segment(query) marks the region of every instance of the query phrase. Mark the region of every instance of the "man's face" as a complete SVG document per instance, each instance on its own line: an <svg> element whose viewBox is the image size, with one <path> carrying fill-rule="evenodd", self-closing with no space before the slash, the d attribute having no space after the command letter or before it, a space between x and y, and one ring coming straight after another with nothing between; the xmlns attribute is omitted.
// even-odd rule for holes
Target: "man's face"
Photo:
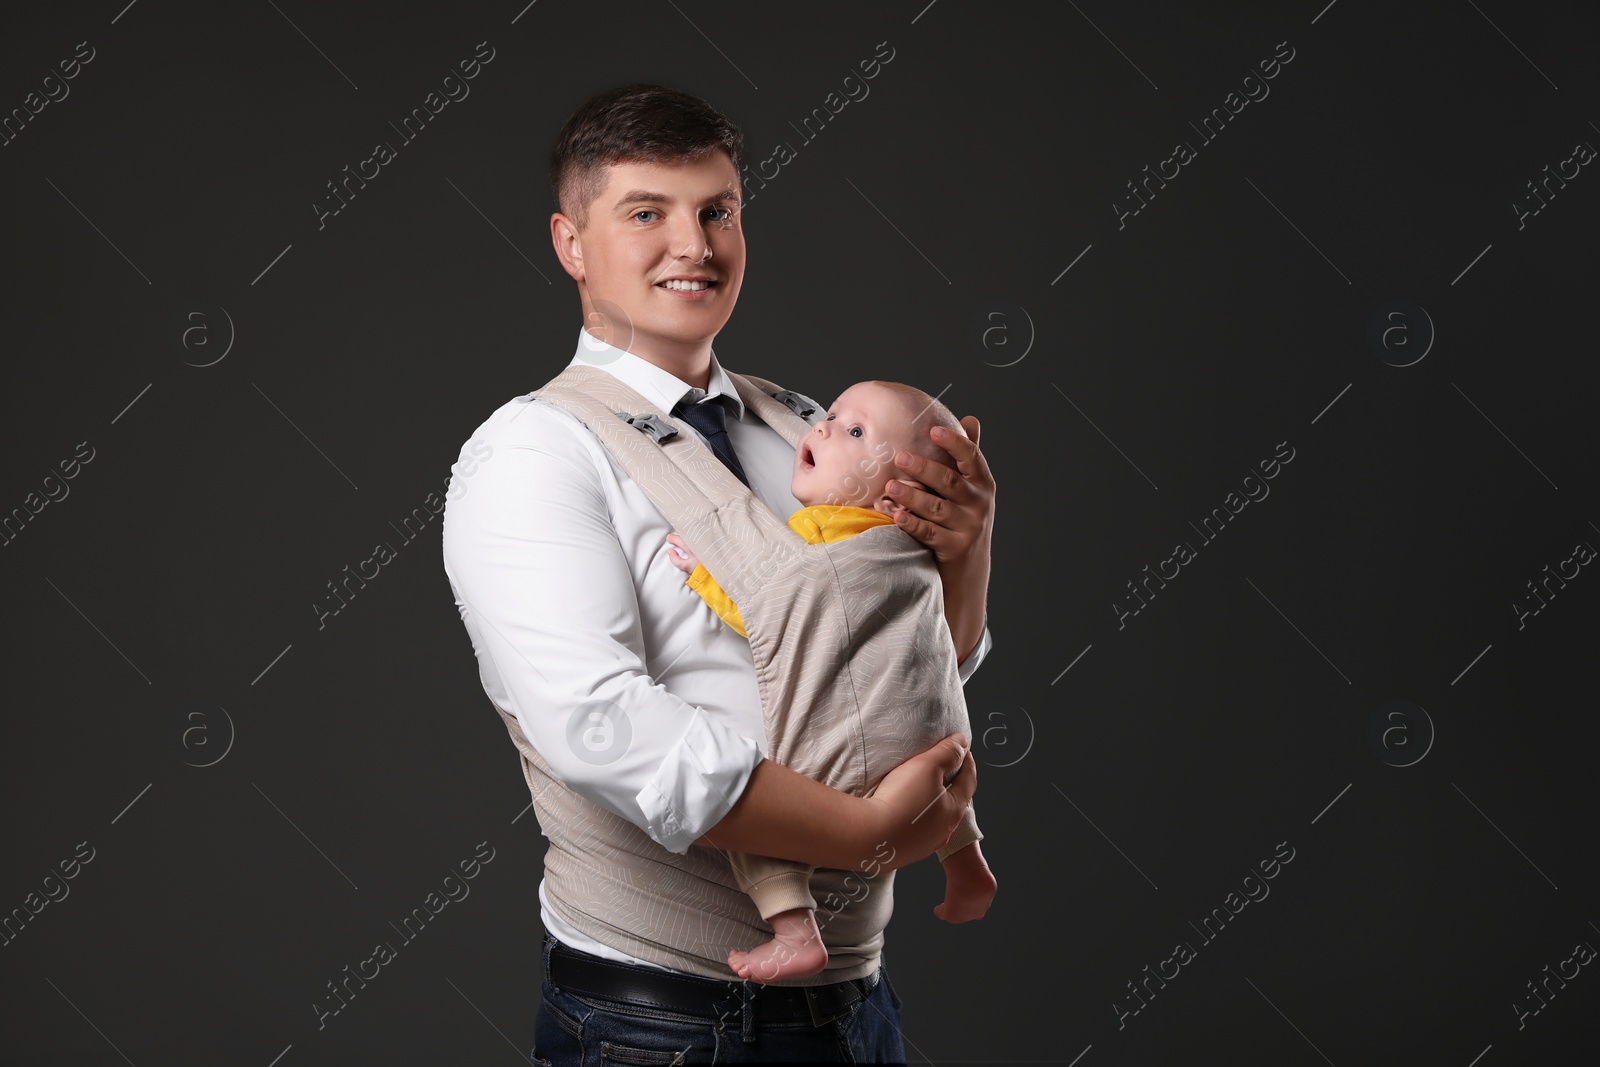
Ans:
<svg viewBox="0 0 1600 1067"><path fill-rule="evenodd" d="M558 224L554 233L564 266L579 283L587 329L605 341L656 362L699 353L725 325L735 305L743 277L745 250L740 220L737 174L728 156L720 150L698 161L671 164L625 163L607 166L608 183L590 207L586 227L564 237Z"/></svg>
<svg viewBox="0 0 1600 1067"><path fill-rule="evenodd" d="M889 514L889 502L883 492L884 483L891 477L904 477L892 463L897 450L908 449L908 429L912 414L898 394L872 383L857 383L840 395L823 419L801 438L796 450L790 491L803 505L843 505L872 508Z"/></svg>

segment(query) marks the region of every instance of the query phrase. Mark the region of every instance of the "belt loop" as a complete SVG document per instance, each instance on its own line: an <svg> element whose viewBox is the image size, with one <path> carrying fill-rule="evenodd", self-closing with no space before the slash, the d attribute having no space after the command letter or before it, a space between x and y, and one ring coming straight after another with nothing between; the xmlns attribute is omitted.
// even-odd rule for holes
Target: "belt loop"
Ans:
<svg viewBox="0 0 1600 1067"><path fill-rule="evenodd" d="M741 1007L742 1021L742 1039L747 1044L755 1042L758 1038L756 1031L755 1008L754 1010L755 989L754 984L748 980L744 980L741 984L742 1003Z"/></svg>
<svg viewBox="0 0 1600 1067"><path fill-rule="evenodd" d="M804 996L811 1018L814 1027L822 1027L830 1018L819 1010L817 995L813 987L803 987Z"/></svg>
<svg viewBox="0 0 1600 1067"><path fill-rule="evenodd" d="M557 988L551 974L552 952L558 943L555 939L546 933L542 947L544 970L544 978L552 989Z"/></svg>

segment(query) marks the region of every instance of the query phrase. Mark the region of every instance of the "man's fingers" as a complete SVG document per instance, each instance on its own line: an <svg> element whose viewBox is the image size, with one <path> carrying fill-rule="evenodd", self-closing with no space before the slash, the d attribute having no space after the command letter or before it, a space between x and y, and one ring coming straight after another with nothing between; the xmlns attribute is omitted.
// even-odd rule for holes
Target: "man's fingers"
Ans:
<svg viewBox="0 0 1600 1067"><path fill-rule="evenodd" d="M976 764L969 749L965 753L961 764L953 779L949 783L950 792L963 801L964 806L971 803L976 790L977 782Z"/></svg>
<svg viewBox="0 0 1600 1067"><path fill-rule="evenodd" d="M963 806L970 803L976 789L976 765L971 752L970 740L963 734L957 733L948 736L936 747L941 773L941 779L947 790L963 802Z"/></svg>
<svg viewBox="0 0 1600 1067"><path fill-rule="evenodd" d="M961 423L967 434L965 439L953 434L947 437L935 438L936 443L951 455L960 465L965 476L975 481L986 482L992 481L992 475L978 443L980 426L976 416L962 416Z"/></svg>
<svg viewBox="0 0 1600 1067"><path fill-rule="evenodd" d="M901 465L897 456L897 478L904 472L908 486L913 484L913 479L929 487L945 499L960 499L960 494L967 490L965 479L959 471L943 463L912 453L899 453L908 461ZM910 493L898 498L909 503ZM920 494L929 500L938 500L930 494Z"/></svg>
<svg viewBox="0 0 1600 1067"><path fill-rule="evenodd" d="M968 436L954 433L933 436L934 442L946 451L957 464L957 469L914 453L902 452L896 455L897 470L905 473L908 482L915 477L939 495L919 494L914 489L897 496L898 500L911 506L926 517L939 521L940 515L927 510L949 503L965 505L979 499L980 493L992 486L993 478L987 462L978 446L976 436L981 428L975 416L966 416L961 422Z"/></svg>
<svg viewBox="0 0 1600 1067"><path fill-rule="evenodd" d="M960 772L970 753L970 742L966 735L958 732L945 737L934 749L941 771L941 781L948 783Z"/></svg>
<svg viewBox="0 0 1600 1067"><path fill-rule="evenodd" d="M902 529L924 545L931 549L937 554L940 550L942 528L920 517L908 509L902 509L896 513L896 520Z"/></svg>
<svg viewBox="0 0 1600 1067"><path fill-rule="evenodd" d="M944 486L937 486L940 495L936 495L918 487L910 481L903 481L897 478L898 489L890 492L891 497L897 502L921 517L940 524L950 513L953 506L949 497L954 494L954 490ZM929 464L933 466L943 466L938 464Z"/></svg>

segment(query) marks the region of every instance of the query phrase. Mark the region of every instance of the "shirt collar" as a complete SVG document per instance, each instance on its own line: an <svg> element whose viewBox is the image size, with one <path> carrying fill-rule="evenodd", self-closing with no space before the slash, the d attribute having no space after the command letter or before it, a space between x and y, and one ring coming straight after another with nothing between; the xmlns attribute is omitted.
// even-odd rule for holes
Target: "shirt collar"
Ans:
<svg viewBox="0 0 1600 1067"><path fill-rule="evenodd" d="M714 352L710 353L708 389L703 391L688 384L671 373L630 352L612 346L580 328L578 346L569 366L584 365L608 372L669 414L681 399L693 403L711 397L728 396L734 416L742 421L744 413L744 403L732 381L721 366Z"/></svg>

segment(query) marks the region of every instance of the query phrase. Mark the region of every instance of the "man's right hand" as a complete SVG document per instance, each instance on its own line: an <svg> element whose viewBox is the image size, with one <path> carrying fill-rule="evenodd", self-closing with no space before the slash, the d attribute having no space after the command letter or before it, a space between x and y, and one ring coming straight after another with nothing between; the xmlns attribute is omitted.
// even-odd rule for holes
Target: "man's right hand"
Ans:
<svg viewBox="0 0 1600 1067"><path fill-rule="evenodd" d="M976 789L976 768L966 736L954 734L888 772L870 799L839 792L766 758L757 765L728 814L694 843L703 846L767 856L842 870L893 870L924 858L949 842Z"/></svg>
<svg viewBox="0 0 1600 1067"><path fill-rule="evenodd" d="M976 787L976 770L968 738L959 733L951 735L924 752L909 759L888 773L868 802L872 806L876 836L893 850L884 866L893 870L924 858L947 843L971 803Z"/></svg>

